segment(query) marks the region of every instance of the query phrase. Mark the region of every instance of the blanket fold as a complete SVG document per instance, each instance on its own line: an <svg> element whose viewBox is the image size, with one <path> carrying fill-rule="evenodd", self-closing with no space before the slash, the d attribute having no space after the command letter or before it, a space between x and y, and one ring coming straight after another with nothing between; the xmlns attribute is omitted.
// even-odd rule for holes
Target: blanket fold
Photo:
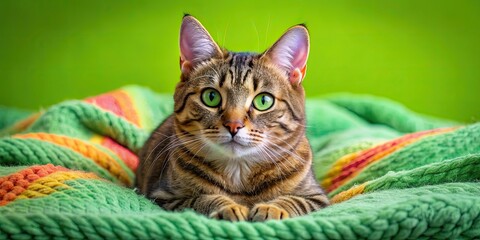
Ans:
<svg viewBox="0 0 480 240"><path fill-rule="evenodd" d="M333 205L305 216L285 220L260 223L240 222L234 223L209 219L192 211L167 212L133 190L134 173L138 163L137 153L153 129L173 111L172 96L157 94L142 87L128 86L118 90L83 100L65 101L37 113L0 107L0 206L0 239L33 238L93 238L150 239L154 238L187 239L223 238L234 239L342 239L363 238L367 239L448 238L480 238L480 124L462 126L455 122L433 118L414 113L395 102L377 97L347 94L340 94L307 100L307 134L314 152L314 171L319 181L332 199Z"/></svg>

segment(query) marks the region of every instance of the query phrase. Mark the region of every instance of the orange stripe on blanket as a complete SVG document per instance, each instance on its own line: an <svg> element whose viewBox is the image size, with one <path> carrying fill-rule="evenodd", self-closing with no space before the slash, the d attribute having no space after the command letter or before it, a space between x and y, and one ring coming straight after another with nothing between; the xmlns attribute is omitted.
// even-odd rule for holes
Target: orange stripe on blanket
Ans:
<svg viewBox="0 0 480 240"><path fill-rule="evenodd" d="M104 94L94 97L85 99L86 102L93 104L105 110L112 112L117 115L124 118L137 126L140 126L140 120L136 109L131 98L128 93L122 90L118 90L108 93Z"/></svg>
<svg viewBox="0 0 480 240"><path fill-rule="evenodd" d="M132 171L136 171L137 167L138 167L139 161L138 156L136 155L130 150L124 146L118 143L114 140L110 138L95 134L96 135L93 135L89 142L101 145L109 150L120 158Z"/></svg>
<svg viewBox="0 0 480 240"><path fill-rule="evenodd" d="M81 172L77 171L59 171L61 172L56 172L49 175L45 177L39 179L31 183L26 190L21 193L16 199L21 199L34 198L46 196L58 190L62 189L66 189L71 188L63 182L76 179L101 179L92 173Z"/></svg>
<svg viewBox="0 0 480 240"><path fill-rule="evenodd" d="M98 179L98 177L92 173L87 173L69 170L69 169L59 166L55 166L51 164L30 167L13 174L0 178L0 206L5 205L17 199L40 197L48 195L56 191L59 187L68 188L68 186L62 183L63 181L80 178L85 179L91 179L95 178Z"/></svg>
<svg viewBox="0 0 480 240"><path fill-rule="evenodd" d="M40 113L35 113L22 120L18 122L13 125L12 129L17 132L25 130L27 128L35 122L42 114L42 113L38 112Z"/></svg>
<svg viewBox="0 0 480 240"><path fill-rule="evenodd" d="M5 203L11 201L14 199L26 189L30 184L38 179L58 171L65 171L69 169L59 166L55 166L51 164L47 164L40 166L33 166L22 170L16 173L11 174L0 178L0 206L7 204Z"/></svg>
<svg viewBox="0 0 480 240"><path fill-rule="evenodd" d="M445 128L443 129L437 129L420 132L409 134L391 141L379 145L373 148L344 156L336 162L327 175L327 178L322 181L323 188L326 188L327 192L331 192L349 180L356 176L367 166L375 162L380 160L399 149L419 140L424 137L447 132L454 130L455 128Z"/></svg>
<svg viewBox="0 0 480 240"><path fill-rule="evenodd" d="M363 184L355 186L346 191L340 193L334 196L331 200L332 203L335 204L349 199L355 196L363 193L365 189L366 183L363 183Z"/></svg>
<svg viewBox="0 0 480 240"><path fill-rule="evenodd" d="M103 152L99 149L92 145L85 142L81 140L59 135L43 133L30 133L28 134L18 134L13 137L20 138L26 138L37 139L49 142L63 146L67 147L75 151L92 160L97 164L110 172L114 176L129 187L132 183L132 181L128 175L118 162L109 155Z"/></svg>

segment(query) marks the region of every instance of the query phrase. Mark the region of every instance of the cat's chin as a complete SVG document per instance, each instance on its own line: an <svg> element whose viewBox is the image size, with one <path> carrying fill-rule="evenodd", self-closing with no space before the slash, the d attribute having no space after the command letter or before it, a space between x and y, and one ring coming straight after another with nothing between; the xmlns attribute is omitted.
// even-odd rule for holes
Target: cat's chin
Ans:
<svg viewBox="0 0 480 240"><path fill-rule="evenodd" d="M249 147L244 146L241 144L234 141L229 141L231 142L223 143L219 146L225 150L225 154L229 156L230 157L240 157L244 155L248 150Z"/></svg>
<svg viewBox="0 0 480 240"><path fill-rule="evenodd" d="M241 158L255 153L256 152L254 147L250 146L246 146L235 141L231 141L227 142L218 144L213 144L212 148L213 148L214 152L225 158L233 159L237 158Z"/></svg>

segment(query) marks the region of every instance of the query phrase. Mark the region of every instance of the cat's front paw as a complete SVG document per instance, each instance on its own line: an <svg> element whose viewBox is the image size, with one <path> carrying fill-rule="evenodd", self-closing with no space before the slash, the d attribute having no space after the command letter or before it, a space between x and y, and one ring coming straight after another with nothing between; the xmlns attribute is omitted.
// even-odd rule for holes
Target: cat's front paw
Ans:
<svg viewBox="0 0 480 240"><path fill-rule="evenodd" d="M243 221L247 220L248 212L249 214L249 209L246 207L242 205L236 204L232 204L230 205L224 206L219 209L218 210L211 213L210 216L212 218L221 220L238 221Z"/></svg>
<svg viewBox="0 0 480 240"><path fill-rule="evenodd" d="M260 222L260 221L273 220L280 220L289 218L289 213L284 209L274 205L270 204L258 204L254 206L250 212L249 217L250 220Z"/></svg>

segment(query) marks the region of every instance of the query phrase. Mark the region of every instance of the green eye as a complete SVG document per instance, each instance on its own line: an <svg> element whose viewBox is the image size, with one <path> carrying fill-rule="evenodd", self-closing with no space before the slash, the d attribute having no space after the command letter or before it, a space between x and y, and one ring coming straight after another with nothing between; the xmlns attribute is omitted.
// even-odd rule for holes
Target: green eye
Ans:
<svg viewBox="0 0 480 240"><path fill-rule="evenodd" d="M267 110L273 106L274 102L274 98L271 94L267 93L260 93L254 98L253 103L254 107L258 110L260 111L264 111Z"/></svg>
<svg viewBox="0 0 480 240"><path fill-rule="evenodd" d="M216 90L212 88L207 88L209 89L206 89L202 92L201 99L204 104L209 107L217 107L221 102L221 97L220 93Z"/></svg>

